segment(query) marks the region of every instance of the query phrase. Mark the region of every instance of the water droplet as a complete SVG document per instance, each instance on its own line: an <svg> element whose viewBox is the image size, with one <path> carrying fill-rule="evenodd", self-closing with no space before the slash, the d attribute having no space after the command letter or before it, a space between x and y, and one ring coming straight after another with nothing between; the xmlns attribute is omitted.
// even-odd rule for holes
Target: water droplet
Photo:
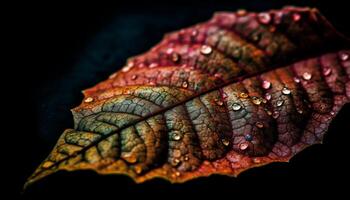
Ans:
<svg viewBox="0 0 350 200"><path fill-rule="evenodd" d="M242 98L248 98L249 97L247 93L246 93L243 92L238 95Z"/></svg>
<svg viewBox="0 0 350 200"><path fill-rule="evenodd" d="M154 68L158 66L158 64L156 63L151 63L149 66L149 68Z"/></svg>
<svg viewBox="0 0 350 200"><path fill-rule="evenodd" d="M340 59L343 61L345 61L349 59L349 54L345 52L342 52L340 55Z"/></svg>
<svg viewBox="0 0 350 200"><path fill-rule="evenodd" d="M266 110L266 112L270 117L272 114L273 113L269 110Z"/></svg>
<svg viewBox="0 0 350 200"><path fill-rule="evenodd" d="M137 79L137 75L132 75L131 79L133 80Z"/></svg>
<svg viewBox="0 0 350 200"><path fill-rule="evenodd" d="M95 100L91 97L89 97L85 99L84 102L86 103L90 103L94 101Z"/></svg>
<svg viewBox="0 0 350 200"><path fill-rule="evenodd" d="M212 48L210 46L206 45L202 45L200 51L203 55L208 55L212 53Z"/></svg>
<svg viewBox="0 0 350 200"><path fill-rule="evenodd" d="M198 35L198 31L197 30L193 30L191 33L192 36L194 37Z"/></svg>
<svg viewBox="0 0 350 200"><path fill-rule="evenodd" d="M243 16L247 14L247 11L244 9L241 9L237 10L237 15L239 16Z"/></svg>
<svg viewBox="0 0 350 200"><path fill-rule="evenodd" d="M277 119L279 116L280 115L278 111L274 111L272 114L272 117L275 119Z"/></svg>
<svg viewBox="0 0 350 200"><path fill-rule="evenodd" d="M241 109L241 105L239 104L235 103L232 105L232 109L235 111L237 111Z"/></svg>
<svg viewBox="0 0 350 200"><path fill-rule="evenodd" d="M230 143L229 139L225 138L223 140L222 138L222 142L224 146L228 146Z"/></svg>
<svg viewBox="0 0 350 200"><path fill-rule="evenodd" d="M271 15L268 13L260 13L258 16L258 18L259 22L263 24L267 24L270 23L271 19Z"/></svg>
<svg viewBox="0 0 350 200"><path fill-rule="evenodd" d="M298 22L296 21L300 21L301 17L301 15L297 13L294 13L293 16L293 21Z"/></svg>
<svg viewBox="0 0 350 200"><path fill-rule="evenodd" d="M53 162L49 161L45 161L42 165L43 168L48 168L52 166L53 164Z"/></svg>
<svg viewBox="0 0 350 200"><path fill-rule="evenodd" d="M308 73L309 72L304 72L302 76L304 80L310 80L312 78L312 74Z"/></svg>
<svg viewBox="0 0 350 200"><path fill-rule="evenodd" d="M181 174L179 171L176 171L175 174L175 176L179 177Z"/></svg>
<svg viewBox="0 0 350 200"><path fill-rule="evenodd" d="M263 126L265 125L261 122L257 122L255 123L256 127L261 128L265 127Z"/></svg>
<svg viewBox="0 0 350 200"><path fill-rule="evenodd" d="M177 53L172 53L171 56L172 61L175 63L179 62L180 60L180 55Z"/></svg>
<svg viewBox="0 0 350 200"><path fill-rule="evenodd" d="M134 168L134 170L137 174L141 174L142 172L142 167L140 165L136 165Z"/></svg>
<svg viewBox="0 0 350 200"><path fill-rule="evenodd" d="M181 157L181 151L179 149L175 149L173 152L173 156L177 158Z"/></svg>
<svg viewBox="0 0 350 200"><path fill-rule="evenodd" d="M176 166L180 164L180 160L176 158L172 160L171 164L174 166Z"/></svg>
<svg viewBox="0 0 350 200"><path fill-rule="evenodd" d="M240 150L246 150L249 146L249 144L245 142L246 143L241 143L239 146Z"/></svg>
<svg viewBox="0 0 350 200"><path fill-rule="evenodd" d="M257 97L253 96L252 99L253 104L258 105L260 105L262 101L259 97Z"/></svg>
<svg viewBox="0 0 350 200"><path fill-rule="evenodd" d="M279 107L283 105L284 101L283 100L279 100L276 102L276 106Z"/></svg>
<svg viewBox="0 0 350 200"><path fill-rule="evenodd" d="M128 72L131 68L127 66L126 66L122 68L122 72Z"/></svg>
<svg viewBox="0 0 350 200"><path fill-rule="evenodd" d="M174 49L173 48L169 48L166 50L166 54L170 54L169 55L173 53Z"/></svg>
<svg viewBox="0 0 350 200"><path fill-rule="evenodd" d="M137 162L137 158L135 154L131 153L125 153L124 155L123 153L121 157L126 161L129 163L135 163Z"/></svg>
<svg viewBox="0 0 350 200"><path fill-rule="evenodd" d="M274 32L276 31L276 27L274 26L273 26L269 28L269 31L273 33Z"/></svg>
<svg viewBox="0 0 350 200"><path fill-rule="evenodd" d="M217 105L221 106L225 103L224 102L218 99L215 99L215 101Z"/></svg>
<svg viewBox="0 0 350 200"><path fill-rule="evenodd" d="M110 79L112 79L116 77L117 75L117 73L114 73L110 75L109 78Z"/></svg>
<svg viewBox="0 0 350 200"><path fill-rule="evenodd" d="M235 49L232 53L232 56L236 58L238 58L240 55L240 50L239 49Z"/></svg>
<svg viewBox="0 0 350 200"><path fill-rule="evenodd" d="M250 134L246 134L245 136L245 140L248 141L252 141L253 140L253 136Z"/></svg>
<svg viewBox="0 0 350 200"><path fill-rule="evenodd" d="M258 40L259 42L260 37L258 33L256 33L252 35L252 40L257 42Z"/></svg>
<svg viewBox="0 0 350 200"><path fill-rule="evenodd" d="M293 79L295 83L300 83L300 79L298 77L294 77Z"/></svg>
<svg viewBox="0 0 350 200"><path fill-rule="evenodd" d="M173 139L177 141L181 139L181 134L179 133L174 133L173 135Z"/></svg>
<svg viewBox="0 0 350 200"><path fill-rule="evenodd" d="M286 87L285 86L282 90L282 94L287 95L291 94L291 90Z"/></svg>
<svg viewBox="0 0 350 200"><path fill-rule="evenodd" d="M330 67L326 67L328 68L324 68L323 71L323 75L325 76L329 76L331 74L332 70Z"/></svg>
<svg viewBox="0 0 350 200"><path fill-rule="evenodd" d="M185 80L182 84L183 89L184 88L187 88L188 86L188 82L186 81Z"/></svg>
<svg viewBox="0 0 350 200"><path fill-rule="evenodd" d="M261 159L259 158L253 158L253 162L256 163L261 163Z"/></svg>
<svg viewBox="0 0 350 200"><path fill-rule="evenodd" d="M283 19L284 13L281 11L279 11L275 13L274 16L274 20L275 24L280 24L282 21L282 17Z"/></svg>
<svg viewBox="0 0 350 200"><path fill-rule="evenodd" d="M270 101L272 97L270 93L266 93L265 95L265 99L269 101L269 99Z"/></svg>
<svg viewBox="0 0 350 200"><path fill-rule="evenodd" d="M271 87L271 83L268 81L264 80L262 83L262 88L265 89L269 89Z"/></svg>

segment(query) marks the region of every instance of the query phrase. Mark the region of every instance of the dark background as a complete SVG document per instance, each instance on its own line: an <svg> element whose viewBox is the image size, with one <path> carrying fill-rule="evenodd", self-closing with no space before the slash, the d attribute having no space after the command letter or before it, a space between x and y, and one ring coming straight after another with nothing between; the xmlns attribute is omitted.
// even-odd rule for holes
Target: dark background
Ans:
<svg viewBox="0 0 350 200"><path fill-rule="evenodd" d="M214 11L232 11L242 8L249 10L260 11L273 8L280 8L288 4L304 6L318 7L327 18L342 32L349 36L349 24L350 14L346 11L347 7L334 1L328 4L317 1L257 1L176 1L145 3L126 1L111 5L84 4L80 5L63 4L17 5L15 11L19 20L11 24L17 39L15 47L16 58L13 63L21 62L7 75L12 79L5 85L12 90L8 93L10 104L3 107L10 110L7 127L11 127L9 131L4 131L6 136L11 136L5 151L10 152L10 161L1 162L7 169L3 173L11 178L6 183L16 196L27 197L87 196L100 195L104 196L112 195L113 200L132 197L166 199L170 197L186 198L190 195L197 199L212 193L220 198L232 199L259 196L263 198L277 197L281 198L294 196L302 198L308 195L321 195L330 194L334 197L348 195L349 168L347 163L349 156L350 105L345 106L332 123L323 145L317 145L307 149L295 157L288 163L276 163L263 167L246 171L237 178L215 175L208 178L201 178L181 184L171 184L163 180L155 180L137 185L125 176L99 176L92 172L59 172L36 183L20 194L25 180L48 154L65 128L74 127L70 109L80 104L82 97L81 90L88 88L103 80L122 66L129 57L146 51L160 40L164 33L182 28L209 19Z"/></svg>

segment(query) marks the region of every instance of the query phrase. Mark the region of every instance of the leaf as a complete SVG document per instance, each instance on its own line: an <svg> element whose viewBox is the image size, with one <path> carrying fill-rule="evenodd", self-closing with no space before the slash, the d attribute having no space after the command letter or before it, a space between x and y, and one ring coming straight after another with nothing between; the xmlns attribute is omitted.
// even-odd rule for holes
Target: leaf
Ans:
<svg viewBox="0 0 350 200"><path fill-rule="evenodd" d="M320 143L331 121L344 104L350 101L350 60L349 41L336 31L316 9L291 7L286 7L281 10L273 10L259 14L240 10L236 13L226 12L218 13L209 21L166 35L163 40L149 51L129 59L125 67L97 85L84 91L85 98L81 105L72 110L74 119L74 129L68 129L62 134L52 152L27 181L27 185L59 170L72 171L86 169L93 170L101 174L127 174L139 183L159 176L173 182L183 182L197 177L215 174L236 175L245 170L270 163L287 161L293 156L310 145Z"/></svg>

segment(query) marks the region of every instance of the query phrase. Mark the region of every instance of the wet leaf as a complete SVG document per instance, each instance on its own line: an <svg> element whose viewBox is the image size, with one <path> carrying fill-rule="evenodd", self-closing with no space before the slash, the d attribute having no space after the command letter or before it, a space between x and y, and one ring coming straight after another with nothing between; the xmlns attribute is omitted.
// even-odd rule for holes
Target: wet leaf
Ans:
<svg viewBox="0 0 350 200"><path fill-rule="evenodd" d="M291 157L310 145L320 143L331 121L344 104L350 101L350 58L349 41L336 31L316 9L289 7L281 9L260 13L240 11L235 13L227 12L218 13L209 21L165 35L162 41L147 52L129 59L124 67L109 78L84 92L85 97L81 105L72 110L74 118L74 128L66 130L59 139L52 152L27 181L27 185L59 170L75 170L90 169L102 174L127 174L139 183L159 176L173 182L181 182L198 177L214 174L237 175L244 170L274 162L288 161Z"/></svg>

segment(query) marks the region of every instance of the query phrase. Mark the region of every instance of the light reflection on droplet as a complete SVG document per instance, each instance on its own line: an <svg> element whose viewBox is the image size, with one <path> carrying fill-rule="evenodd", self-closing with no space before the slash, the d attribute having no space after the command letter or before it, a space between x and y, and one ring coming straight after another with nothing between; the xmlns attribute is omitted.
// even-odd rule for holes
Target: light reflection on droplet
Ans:
<svg viewBox="0 0 350 200"><path fill-rule="evenodd" d="M310 80L312 78L312 74L307 72L304 72L302 76L304 80Z"/></svg>
<svg viewBox="0 0 350 200"><path fill-rule="evenodd" d="M268 81L264 80L262 83L262 88L265 89L269 89L271 87L271 83Z"/></svg>

